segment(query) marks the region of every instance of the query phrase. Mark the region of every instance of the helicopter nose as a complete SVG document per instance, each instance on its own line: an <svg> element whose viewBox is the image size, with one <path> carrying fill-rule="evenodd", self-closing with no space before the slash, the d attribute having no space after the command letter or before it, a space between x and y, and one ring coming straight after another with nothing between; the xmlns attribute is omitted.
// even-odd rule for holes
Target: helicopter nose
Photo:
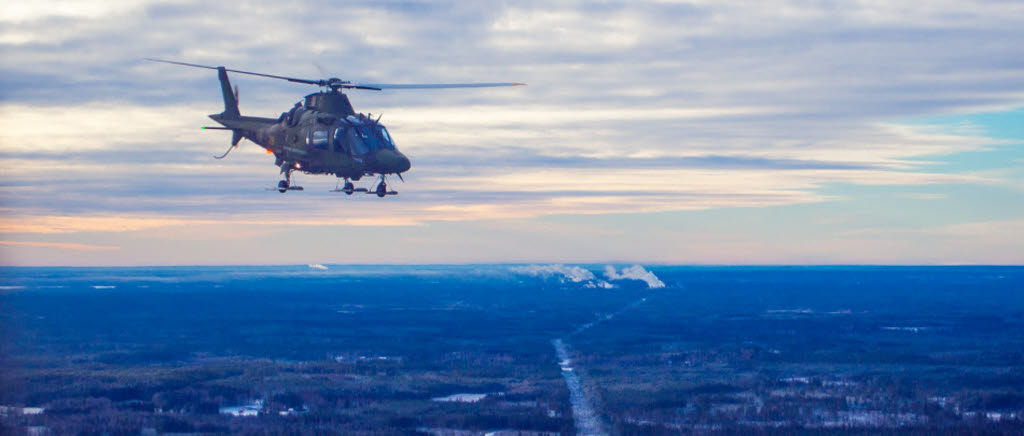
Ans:
<svg viewBox="0 0 1024 436"><path fill-rule="evenodd" d="M383 150L378 154L377 159L381 166L385 169L387 173L401 173L407 171L411 168L411 162L406 156L399 152L391 150Z"/></svg>
<svg viewBox="0 0 1024 436"><path fill-rule="evenodd" d="M407 171L411 168L411 163L409 159L403 154L399 153L399 158L397 168L398 168L396 172L401 173Z"/></svg>

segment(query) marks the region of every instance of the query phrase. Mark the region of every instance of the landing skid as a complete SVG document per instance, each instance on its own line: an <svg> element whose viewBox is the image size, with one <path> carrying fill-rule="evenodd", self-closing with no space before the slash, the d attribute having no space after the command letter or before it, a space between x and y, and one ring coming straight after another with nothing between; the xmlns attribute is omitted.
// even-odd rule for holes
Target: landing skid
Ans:
<svg viewBox="0 0 1024 436"><path fill-rule="evenodd" d="M331 192L336 192L345 193L346 195L350 195L354 193L362 193L376 195L382 198L389 195L396 195L399 193L394 190L388 190L386 182L382 175L380 182L374 190L370 190L366 188L355 188L352 182L346 179L343 187L339 188L337 184L335 189L328 191Z"/></svg>
<svg viewBox="0 0 1024 436"><path fill-rule="evenodd" d="M366 188L354 188L350 190L349 190L342 188L336 188L329 191L330 192L337 192L349 194L354 193L370 193L370 191Z"/></svg>
<svg viewBox="0 0 1024 436"><path fill-rule="evenodd" d="M292 185L292 173L293 169L289 167L282 166L282 172L285 176L285 179L279 182L277 188L272 188L267 190L275 190L283 194L288 191L304 191L303 187L297 186Z"/></svg>
<svg viewBox="0 0 1024 436"><path fill-rule="evenodd" d="M351 191L343 189L333 189L328 192L344 193L350 195L353 193L360 193L376 195L379 194L375 191L371 191L366 188L355 188ZM390 191L385 191L383 195L397 195L399 192L392 190Z"/></svg>

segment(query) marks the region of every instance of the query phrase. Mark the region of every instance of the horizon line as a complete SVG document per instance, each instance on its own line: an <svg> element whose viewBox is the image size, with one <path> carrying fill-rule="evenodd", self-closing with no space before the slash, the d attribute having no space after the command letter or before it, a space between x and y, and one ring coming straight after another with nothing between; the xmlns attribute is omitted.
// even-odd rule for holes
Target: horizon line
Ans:
<svg viewBox="0 0 1024 436"><path fill-rule="evenodd" d="M1024 264L1004 263L894 263L890 264L876 263L720 263L679 263L626 261L582 262L560 261L540 261L536 262L461 262L439 263L326 263L320 262L275 264L271 263L207 264L158 264L124 265L103 264L89 265L0 265L2 269L13 268L169 268L230 267L307 267L314 265L345 267L413 266L418 267L498 266L539 265L575 265L582 266L615 265L639 265L649 267L693 267L697 268L734 267L799 268L834 267L981 267L1024 267Z"/></svg>

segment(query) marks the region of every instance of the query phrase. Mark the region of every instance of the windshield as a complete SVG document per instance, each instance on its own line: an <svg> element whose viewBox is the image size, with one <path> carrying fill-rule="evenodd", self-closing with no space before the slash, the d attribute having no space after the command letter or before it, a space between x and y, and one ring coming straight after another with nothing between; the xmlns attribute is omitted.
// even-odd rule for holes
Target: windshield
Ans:
<svg viewBox="0 0 1024 436"><path fill-rule="evenodd" d="M364 140L364 136L354 128L345 128L350 150L353 155L361 155L369 153L370 149Z"/></svg>
<svg viewBox="0 0 1024 436"><path fill-rule="evenodd" d="M374 133L373 127L369 126L357 126L356 129L358 132L360 137L368 147L371 152L380 148L389 148L381 139L380 135Z"/></svg>
<svg viewBox="0 0 1024 436"><path fill-rule="evenodd" d="M385 147L388 148L394 149L395 145L392 139L387 130L384 126L379 126L378 132L383 140Z"/></svg>
<svg viewBox="0 0 1024 436"><path fill-rule="evenodd" d="M357 125L344 128L346 141L352 155L361 155L370 153L379 149L395 149L394 144L386 129L382 126ZM341 128L336 136L340 137Z"/></svg>

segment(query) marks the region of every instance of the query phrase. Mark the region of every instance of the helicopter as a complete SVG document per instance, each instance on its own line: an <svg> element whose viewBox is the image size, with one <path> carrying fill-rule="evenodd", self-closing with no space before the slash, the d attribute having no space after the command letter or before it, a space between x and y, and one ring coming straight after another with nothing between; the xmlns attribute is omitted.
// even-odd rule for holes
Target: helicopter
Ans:
<svg viewBox="0 0 1024 436"><path fill-rule="evenodd" d="M411 161L398 150L392 137L384 125L370 114L356 113L343 89L360 90L470 88L524 86L524 83L383 84L364 84L345 81L335 77L313 80L246 71L160 59L145 58L150 61L207 69L217 70L224 101L224 112L208 116L222 126L202 128L209 130L228 130L232 132L231 144L226 152L213 158L224 159L244 138L254 142L275 156L275 163L283 177L276 188L278 192L302 191L304 187L293 185L292 173L298 171L308 174L334 175L345 184L330 191L351 195L356 192L374 194L382 198L389 195L397 195L397 191L389 190L386 177L392 173L404 181L402 174L411 168ZM233 90L227 72L243 74L318 86L320 90L305 96L303 100L277 118L242 116L239 110L237 85ZM376 189L356 188L353 182L364 177L376 177Z"/></svg>

